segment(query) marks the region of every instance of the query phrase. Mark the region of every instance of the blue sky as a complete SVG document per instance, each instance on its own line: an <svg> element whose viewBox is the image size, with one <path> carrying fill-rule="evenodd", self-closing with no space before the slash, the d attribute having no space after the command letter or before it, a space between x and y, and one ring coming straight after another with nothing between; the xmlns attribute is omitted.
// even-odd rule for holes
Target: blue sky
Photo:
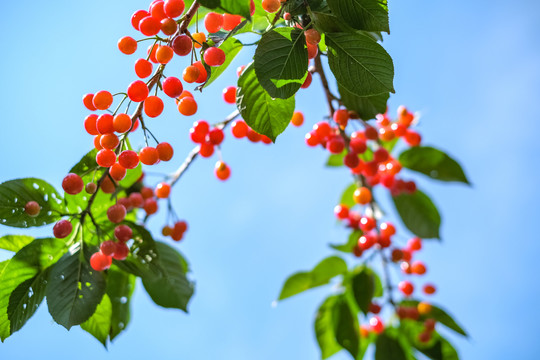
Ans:
<svg viewBox="0 0 540 360"><path fill-rule="evenodd" d="M433 300L449 309L471 334L471 340L451 338L464 359L539 359L540 351L536 335L540 334L536 258L540 250L535 222L539 214L537 135L540 131L536 112L540 97L540 23L537 16L540 8L538 1L491 1L489 5L461 0L452 2L390 1L391 34L383 43L396 62L395 93L389 102L393 112L400 103L422 113L420 128L425 143L438 147L459 158L474 186L436 184L419 177L419 186L431 195L443 215L442 243L427 243L420 257L428 263L428 279L438 284L439 291ZM174 190L176 210L191 224L185 240L177 247L190 259L197 288L188 314L155 307L140 286L134 295L131 325L106 352L93 338L77 328L69 332L52 322L44 304L23 329L0 345L1 358L25 359L34 357L62 359L128 358L197 359L318 359L312 326L315 309L332 287L315 290L271 307L283 280L293 272L308 268L332 253L326 244L344 241L346 234L333 219L332 209L349 180L346 171L324 169L325 152L305 147L303 137L308 128L327 113L316 76L312 86L297 96L297 107L306 113L306 126L288 129L275 145L252 144L227 136L222 155L232 168L231 180L222 184L213 177L214 160L198 160ZM86 112L80 101L82 94L102 89L121 92L135 77L131 66L135 60L116 51L116 40L125 35L135 35L129 21L132 12L147 5L145 1L98 1L7 2L3 9L0 44L4 54L0 59L2 129L0 181L29 176L44 178L58 187L67 170L93 145L81 125ZM148 124L159 139L175 145L177 165L193 146L186 133L194 120L205 119L216 123L235 108L222 102L220 89L236 81L233 75L219 80L201 96L199 113L193 118L181 118L170 101L164 115ZM184 67L177 61L166 74L178 76ZM162 164L151 171L169 173L175 164ZM249 49L233 65L249 62ZM16 229L1 227L0 235L16 233ZM154 230L162 225L161 217L150 221ZM27 231L31 234L46 234L47 229Z"/></svg>

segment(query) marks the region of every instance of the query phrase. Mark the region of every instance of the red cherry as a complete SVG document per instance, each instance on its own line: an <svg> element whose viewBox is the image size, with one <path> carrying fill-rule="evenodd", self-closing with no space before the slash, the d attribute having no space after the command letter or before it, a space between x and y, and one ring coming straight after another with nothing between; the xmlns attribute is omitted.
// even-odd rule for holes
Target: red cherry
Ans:
<svg viewBox="0 0 540 360"><path fill-rule="evenodd" d="M91 256L90 260L90 264L92 268L96 271L102 271L107 269L111 266L112 262L112 257L106 255L101 252L96 252Z"/></svg>
<svg viewBox="0 0 540 360"><path fill-rule="evenodd" d="M131 239L133 235L133 231L132 230L129 226L125 225L119 225L115 228L114 233L115 237L118 241L122 242L126 242Z"/></svg>
<svg viewBox="0 0 540 360"><path fill-rule="evenodd" d="M73 228L71 222L67 220L60 220L54 225L53 230L53 235L57 238L61 239L66 237L71 234Z"/></svg>
<svg viewBox="0 0 540 360"><path fill-rule="evenodd" d="M112 256L114 253L116 246L115 242L111 240L107 240L100 245L100 249L101 253L107 256Z"/></svg>
<svg viewBox="0 0 540 360"><path fill-rule="evenodd" d="M378 334L382 333L384 330L384 324L382 320L379 316L372 316L374 317L370 318L369 323L372 331Z"/></svg>
<svg viewBox="0 0 540 360"><path fill-rule="evenodd" d="M423 288L423 292L428 295L434 294L436 291L436 289L434 285L430 284L425 284Z"/></svg>
<svg viewBox="0 0 540 360"><path fill-rule="evenodd" d="M31 217L35 217L39 215L41 208L39 204L35 201L28 201L25 206L25 213Z"/></svg>
<svg viewBox="0 0 540 360"><path fill-rule="evenodd" d="M183 90L183 86L181 82L178 78L174 77L168 77L163 81L162 86L163 90L167 96L168 96L172 98L176 98L180 96L182 94Z"/></svg>
<svg viewBox="0 0 540 360"><path fill-rule="evenodd" d="M123 221L126 215L126 209L123 205L119 204L115 204L117 205L112 205L107 211L107 216L109 220L110 221L114 223L119 223Z"/></svg>
<svg viewBox="0 0 540 360"><path fill-rule="evenodd" d="M139 158L138 154L134 151L130 150L124 150L118 157L118 161L121 166L127 169L132 169L136 168L139 163Z"/></svg>
<svg viewBox="0 0 540 360"><path fill-rule="evenodd" d="M122 242L117 242L119 243L115 243L115 248L113 258L121 261L126 259L129 253L129 248L126 243Z"/></svg>
<svg viewBox="0 0 540 360"><path fill-rule="evenodd" d="M204 53L204 59L205 63L212 67L221 66L225 61L226 57L225 53L222 49L214 47L209 47Z"/></svg>
<svg viewBox="0 0 540 360"><path fill-rule="evenodd" d="M343 204L340 204L334 207L334 213L338 219L343 220L348 218L349 214L349 209L347 205Z"/></svg>
<svg viewBox="0 0 540 360"><path fill-rule="evenodd" d="M220 145L222 142L224 138L224 134L222 130L218 128L214 128L208 132L208 137L210 141L213 145Z"/></svg>
<svg viewBox="0 0 540 360"><path fill-rule="evenodd" d="M400 281L398 285L399 290L406 296L411 296L414 290L414 287L412 283L408 281Z"/></svg>
<svg viewBox="0 0 540 360"><path fill-rule="evenodd" d="M83 190L84 186L84 183L82 179L79 175L72 173L68 174L62 181L62 186L65 192L71 195L75 195L79 193Z"/></svg>

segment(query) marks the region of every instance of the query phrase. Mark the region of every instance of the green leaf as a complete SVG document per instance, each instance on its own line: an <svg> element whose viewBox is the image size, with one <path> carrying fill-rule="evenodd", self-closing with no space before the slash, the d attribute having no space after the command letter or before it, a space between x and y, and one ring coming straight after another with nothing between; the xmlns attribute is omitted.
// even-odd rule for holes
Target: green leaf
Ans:
<svg viewBox="0 0 540 360"><path fill-rule="evenodd" d="M148 275L163 275L163 271L160 265L156 243L151 234L146 228L131 222L124 223L131 228L133 232L133 243L130 249L130 253L126 259L122 261L113 260L114 264L124 271L140 277L144 277Z"/></svg>
<svg viewBox="0 0 540 360"><path fill-rule="evenodd" d="M130 302L136 283L136 276L120 271L116 266L112 266L108 271L107 278L107 286L106 293L109 297L111 301L112 311L111 319L110 340L114 340L122 331L126 329L130 321Z"/></svg>
<svg viewBox="0 0 540 360"><path fill-rule="evenodd" d="M381 45L380 45L368 35L358 33L354 34L348 33L326 33L326 43L328 47L328 59L330 68L334 74L338 83L352 93L358 96L370 96L384 94L390 92L395 92L393 86L394 66L391 58Z"/></svg>
<svg viewBox="0 0 540 360"><path fill-rule="evenodd" d="M425 347L420 344L419 343L417 347L415 343L415 348L422 353L431 359L436 360L459 360L458 354L452 344L442 337L439 337L430 347Z"/></svg>
<svg viewBox="0 0 540 360"><path fill-rule="evenodd" d="M319 12L312 12L314 25L320 33L349 32L356 32L356 30L348 25L337 17L329 13Z"/></svg>
<svg viewBox="0 0 540 360"><path fill-rule="evenodd" d="M309 289L323 285L328 284L330 280L336 276L341 275L347 272L347 265L344 260L337 256L333 256L324 259L313 268L313 270L305 272L299 272L290 276L285 282L278 298L280 300L293 296Z"/></svg>
<svg viewBox="0 0 540 360"><path fill-rule="evenodd" d="M61 218L60 214L66 212L62 202L62 198L52 185L40 179L32 178L11 180L0 184L0 224L14 227L25 228L46 225L57 221ZM39 214L34 218L25 213L25 204L30 201L35 201L40 205L41 209Z"/></svg>
<svg viewBox="0 0 540 360"><path fill-rule="evenodd" d="M344 252L349 253L353 252L353 249L357 246L359 238L363 235L361 230L355 230L349 235L348 240L345 244L331 244L330 246L336 250Z"/></svg>
<svg viewBox="0 0 540 360"><path fill-rule="evenodd" d="M375 360L407 360L407 357L403 348L401 344L398 339L392 336L388 332L384 332L377 337L376 343Z"/></svg>
<svg viewBox="0 0 540 360"><path fill-rule="evenodd" d="M235 14L243 16L247 19L251 19L250 8L250 0L221 0L221 9L230 14Z"/></svg>
<svg viewBox="0 0 540 360"><path fill-rule="evenodd" d="M445 153L432 147L413 147L406 150L400 154L399 161L404 167L419 172L437 180L446 181L455 181L470 184L459 163L457 162Z"/></svg>
<svg viewBox="0 0 540 360"><path fill-rule="evenodd" d="M355 359L358 354L360 341L359 332L359 324L356 315L352 312L348 303L345 297L339 296L336 300L332 311L333 329L337 343L347 350Z"/></svg>
<svg viewBox="0 0 540 360"><path fill-rule="evenodd" d="M318 344L321 351L321 355L322 359L327 359L338 352L343 348L336 342L333 326L333 309L338 298L338 296L329 296L319 308L317 312L315 322L314 324L315 332Z"/></svg>
<svg viewBox="0 0 540 360"><path fill-rule="evenodd" d="M341 96L341 100L347 109L357 112L361 119L366 120L374 119L377 114L381 114L386 112L387 104L389 97L389 93L385 93L373 96L361 97L354 94L342 86L338 84L338 89Z"/></svg>
<svg viewBox="0 0 540 360"><path fill-rule="evenodd" d="M340 167L344 165L344 159L347 154L347 150L343 150L340 154L330 154L325 165L328 167Z"/></svg>
<svg viewBox="0 0 540 360"><path fill-rule="evenodd" d="M163 275L156 275L149 273L142 278L144 287L154 302L158 305L168 308L177 308L187 312L187 305L194 291L194 285L186 278L186 261L175 249L161 242L156 242L159 263L163 271Z"/></svg>
<svg viewBox="0 0 540 360"><path fill-rule="evenodd" d="M276 137L284 131L290 122L294 111L295 103L294 97L287 99L282 99L272 98L261 86L257 78L253 65L251 63L243 72L238 81L237 95L236 102L239 110L244 119L251 128L260 134L266 135L275 142Z"/></svg>
<svg viewBox="0 0 540 360"><path fill-rule="evenodd" d="M105 280L103 272L94 271L89 264L89 254L81 254L80 244L77 244L55 264L51 271L46 293L48 306L49 311L55 321L69 330L73 325L79 325L87 320L93 315L105 292Z"/></svg>
<svg viewBox="0 0 540 360"><path fill-rule="evenodd" d="M369 31L384 31L389 33L388 9L386 0L327 0L328 5L334 14L345 21L349 25L355 29Z"/></svg>
<svg viewBox="0 0 540 360"><path fill-rule="evenodd" d="M393 197L394 204L405 226L414 234L422 238L440 238L439 231L441 220L438 210L428 196L419 190L417 190L411 194L403 193Z"/></svg>
<svg viewBox="0 0 540 360"><path fill-rule="evenodd" d="M44 281L49 267L57 261L66 250L64 241L53 238L35 240L20 250L10 259L4 262L3 269L0 273L0 337L2 341L21 328L37 309L43 298Z"/></svg>
<svg viewBox="0 0 540 360"><path fill-rule="evenodd" d="M453 317L440 307L430 303L432 308L429 313L421 316L421 320L424 320L428 318L433 318L439 323L460 334L466 337L468 336L464 329L453 319ZM420 301L414 300L406 300L401 302L402 305L412 307L410 306L416 307Z"/></svg>
<svg viewBox="0 0 540 360"><path fill-rule="evenodd" d="M354 298L358 306L363 313L366 314L368 313L369 307L375 294L376 284L375 276L372 270L368 268L364 268L354 275L351 279L351 287Z"/></svg>
<svg viewBox="0 0 540 360"><path fill-rule="evenodd" d="M353 201L353 196L354 192L358 187L359 186L354 183L353 183L347 187L342 194L340 201L340 205L341 204L347 205L350 209L351 208L357 204Z"/></svg>
<svg viewBox="0 0 540 360"><path fill-rule="evenodd" d="M34 238L30 236L20 235L7 235L0 238L0 249L9 250L7 251L17 252L25 246L32 242Z"/></svg>
<svg viewBox="0 0 540 360"><path fill-rule="evenodd" d="M301 87L307 75L308 62L307 51L305 44L305 36L301 30L294 28L287 27L285 28L279 28L269 31L262 35L254 55L254 66L256 75L260 84L272 98L276 98L287 99L295 94Z"/></svg>
<svg viewBox="0 0 540 360"><path fill-rule="evenodd" d="M203 6L210 9L214 9L220 6L221 4L221 0L198 0L199 3Z"/></svg>
<svg viewBox="0 0 540 360"><path fill-rule="evenodd" d="M82 329L89 333L102 343L105 348L107 347L107 339L109 338L109 334L111 326L112 308L111 302L107 294L105 294L102 299L100 304L97 307L95 312L90 318L80 325Z"/></svg>
<svg viewBox="0 0 540 360"><path fill-rule="evenodd" d="M205 88L209 85L221 75L228 67L232 61L241 50L243 46L241 42L234 38L230 37L224 41L219 47L221 49L225 52L226 57L225 61L222 65L217 67L213 67L210 76L204 86Z"/></svg>

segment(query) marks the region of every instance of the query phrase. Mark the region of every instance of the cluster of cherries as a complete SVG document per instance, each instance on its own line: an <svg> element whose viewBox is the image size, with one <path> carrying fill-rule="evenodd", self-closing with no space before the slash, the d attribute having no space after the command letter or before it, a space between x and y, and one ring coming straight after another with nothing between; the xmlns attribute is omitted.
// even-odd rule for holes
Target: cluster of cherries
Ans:
<svg viewBox="0 0 540 360"><path fill-rule="evenodd" d="M391 261L399 265L403 275L424 275L427 270L423 261L413 260L414 254L422 249L422 240L417 237L410 239L404 247L395 246L393 240L396 233L396 227L391 222L377 222L374 216L374 209L371 205L373 200L371 188L379 184L386 188L394 195L404 192L411 193L416 192L416 184L412 181L405 181L396 177L401 169L400 162L392 157L384 145L401 137L409 146L419 146L421 139L420 135L409 127L413 124L415 116L404 107L399 107L398 112L398 119L392 122L387 113L377 115L376 128L364 123L364 130L354 131L349 137L345 131L350 120L359 118L355 113L340 108L333 115L334 126L325 121L317 123L304 139L310 147L321 146L333 154L341 154L346 151L343 162L350 170L353 175L363 185L356 187L351 199L364 210L371 209L363 213L354 210L343 204L338 204L334 209L334 213L339 221L344 221L349 228L362 231L362 235L353 249L353 254L359 258L372 249L379 251L390 248ZM362 325L360 329L362 336L367 336L371 330L379 335L384 329L384 322L378 315L382 306L373 302L368 309L371 314L367 325ZM428 316L432 306L426 302L422 302L413 307L397 306L394 310L400 319L418 319L420 315ZM419 335L419 341L428 342L435 327L435 320L427 318L424 331ZM410 297L414 291L414 284L408 280L398 282L398 289L406 297ZM437 291L433 284L424 284L423 293L429 296ZM297 127L303 123L302 113L296 113L292 121Z"/></svg>

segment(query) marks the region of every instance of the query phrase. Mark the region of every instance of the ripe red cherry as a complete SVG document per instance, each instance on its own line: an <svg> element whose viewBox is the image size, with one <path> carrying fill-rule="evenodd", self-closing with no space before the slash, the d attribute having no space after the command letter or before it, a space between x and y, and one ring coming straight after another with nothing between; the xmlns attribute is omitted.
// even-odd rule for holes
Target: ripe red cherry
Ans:
<svg viewBox="0 0 540 360"><path fill-rule="evenodd" d="M320 139L314 130L305 135L305 141L308 146L313 147L314 147L320 144Z"/></svg>
<svg viewBox="0 0 540 360"><path fill-rule="evenodd" d="M333 154L339 154L343 151L345 147L345 143L342 137L340 136L334 136L327 142L326 147L329 152Z"/></svg>
<svg viewBox="0 0 540 360"><path fill-rule="evenodd" d="M103 271L107 269L111 266L112 262L112 257L106 255L101 252L96 252L91 256L90 260L90 264L92 268L96 271Z"/></svg>
<svg viewBox="0 0 540 360"><path fill-rule="evenodd" d="M138 10L132 15L131 22L133 27L137 30L139 30L139 23L141 19L150 15L150 14L148 11L144 10Z"/></svg>
<svg viewBox="0 0 540 360"><path fill-rule="evenodd" d="M343 204L340 204L334 207L334 213L338 219L343 220L348 218L349 214L349 209L347 205Z"/></svg>
<svg viewBox="0 0 540 360"><path fill-rule="evenodd" d="M110 176L116 181L120 181L124 179L126 175L127 171L126 168L125 168L118 163L115 163L110 167L109 172Z"/></svg>
<svg viewBox="0 0 540 360"><path fill-rule="evenodd" d="M369 321L370 327L372 331L378 334L382 333L384 330L384 324L382 320L379 316L373 316Z"/></svg>
<svg viewBox="0 0 540 360"><path fill-rule="evenodd" d="M213 129L209 131L208 136L210 142L214 145L220 145L224 139L224 134L222 130L218 128L213 128Z"/></svg>
<svg viewBox="0 0 540 360"><path fill-rule="evenodd" d="M181 82L178 78L174 77L167 77L163 82L162 84L163 90L167 96L171 97L172 98L176 98L180 96L183 90L183 86Z"/></svg>
<svg viewBox="0 0 540 360"><path fill-rule="evenodd" d="M208 33L215 33L222 29L223 22L224 20L223 15L217 13L211 12L205 16L204 20L204 24L206 29Z"/></svg>
<svg viewBox="0 0 540 360"><path fill-rule="evenodd" d="M304 82L301 86L302 89L308 88L311 85L312 81L312 75L310 71L309 73L308 71L307 76Z"/></svg>
<svg viewBox="0 0 540 360"><path fill-rule="evenodd" d="M118 157L118 161L121 166L127 169L133 169L137 166L139 162L139 158L138 154L134 151L130 150L124 150Z"/></svg>
<svg viewBox="0 0 540 360"><path fill-rule="evenodd" d="M153 165L159 161L159 154L156 148L150 147L145 147L140 150L139 155L140 162L141 162L146 165Z"/></svg>
<svg viewBox="0 0 540 360"><path fill-rule="evenodd" d="M425 284L423 288L423 292L428 295L434 294L436 291L436 289L434 285L430 284Z"/></svg>
<svg viewBox="0 0 540 360"><path fill-rule="evenodd" d="M321 40L321 36L319 32L315 29L309 29L305 31L306 42L311 44L313 45L317 45Z"/></svg>
<svg viewBox="0 0 540 360"><path fill-rule="evenodd" d="M112 115L110 114L102 114L97 118L96 123L96 128L99 134L106 134L113 133L114 131L114 119Z"/></svg>
<svg viewBox="0 0 540 360"><path fill-rule="evenodd" d="M132 230L129 226L125 225L119 225L115 228L114 233L115 237L118 241L122 242L126 242L131 239L133 234ZM130 199L131 201L131 197L130 195Z"/></svg>
<svg viewBox="0 0 540 360"><path fill-rule="evenodd" d="M345 109L339 109L334 112L333 118L336 123L342 128L344 128L347 126L349 118L349 114L347 110Z"/></svg>
<svg viewBox="0 0 540 360"><path fill-rule="evenodd" d="M350 152L345 156L343 161L346 166L352 169L356 168L360 163L360 159L359 159L357 154L353 152Z"/></svg>
<svg viewBox="0 0 540 360"><path fill-rule="evenodd" d="M79 175L72 173L68 174L62 181L62 186L65 192L71 195L75 195L79 193L83 190L84 186L84 183L82 179Z"/></svg>
<svg viewBox="0 0 540 360"><path fill-rule="evenodd" d="M114 253L116 246L115 242L111 240L107 240L100 245L100 249L101 253L107 256L112 256Z"/></svg>
<svg viewBox="0 0 540 360"><path fill-rule="evenodd" d="M148 96L144 102L144 110L145 114L149 117L154 118L158 116L162 113L164 108L164 104L163 102L159 97L155 96Z"/></svg>
<svg viewBox="0 0 540 360"><path fill-rule="evenodd" d="M83 97L83 103L86 108L91 111L95 111L96 109L96 108L93 104L93 94L85 94Z"/></svg>
<svg viewBox="0 0 540 360"><path fill-rule="evenodd" d="M223 97L226 103L231 104L235 104L236 100L236 88L235 86L231 86L226 88L223 90Z"/></svg>
<svg viewBox="0 0 540 360"><path fill-rule="evenodd" d="M114 223L119 223L123 221L126 215L126 209L123 205L119 204L115 204L117 205L112 205L107 211L107 216L109 220L110 221Z"/></svg>
<svg viewBox="0 0 540 360"><path fill-rule="evenodd" d="M389 158L389 154L387 150L385 148L381 147L374 152L374 161L378 162L379 163L387 161Z"/></svg>
<svg viewBox="0 0 540 360"><path fill-rule="evenodd" d="M209 47L204 53L204 59L205 63L209 65L214 67L222 65L225 61L226 57L224 51L221 49L214 47Z"/></svg>
<svg viewBox="0 0 540 360"><path fill-rule="evenodd" d="M223 15L223 24L222 26L223 30L227 31L231 31L242 22L242 18L240 15L224 14Z"/></svg>
<svg viewBox="0 0 540 360"><path fill-rule="evenodd" d="M113 125L114 131L115 131L119 133L124 133L128 131L132 126L132 121L130 116L124 113L120 113L115 116L113 121Z"/></svg>
<svg viewBox="0 0 540 360"><path fill-rule="evenodd" d="M368 310L370 313L377 314L381 311L381 306L376 303L371 303Z"/></svg>
<svg viewBox="0 0 540 360"><path fill-rule="evenodd" d="M157 212L158 208L158 205L156 200L152 198L147 198L144 202L143 208L145 211L147 215L151 215Z"/></svg>
<svg viewBox="0 0 540 360"><path fill-rule="evenodd" d="M115 243L115 249L114 253L113 258L121 261L126 259L129 253L129 248L126 243L122 242L117 242L119 243Z"/></svg>
<svg viewBox="0 0 540 360"><path fill-rule="evenodd" d="M400 281L398 285L399 290L406 296L411 296L414 290L414 287L412 283L408 281Z"/></svg>
<svg viewBox="0 0 540 360"><path fill-rule="evenodd" d="M183 0L165 0L164 3L163 9L166 16L170 18L174 18L179 17L183 13L185 8L185 4Z"/></svg>
<svg viewBox="0 0 540 360"><path fill-rule="evenodd" d="M416 237L409 240L408 240L407 244L407 248L412 251L416 251L421 250L422 246L422 243L420 238L418 237Z"/></svg>
<svg viewBox="0 0 540 360"><path fill-rule="evenodd" d="M222 161L218 161L215 166L215 174L218 179L223 181L227 180L230 176L230 169L228 165Z"/></svg>
<svg viewBox="0 0 540 360"><path fill-rule="evenodd" d="M360 138L351 138L349 145L351 151L357 154L361 154L365 152L367 150L367 146L365 140Z"/></svg>
<svg viewBox="0 0 540 360"><path fill-rule="evenodd" d="M425 265L423 262L419 261L414 261L411 265L411 269L412 273L419 275L421 275L425 274L427 270Z"/></svg>
<svg viewBox="0 0 540 360"><path fill-rule="evenodd" d="M25 206L25 213L31 217L35 217L39 215L41 209L39 204L35 201L28 201Z"/></svg>
<svg viewBox="0 0 540 360"><path fill-rule="evenodd" d="M377 236L372 233L367 233L360 237L358 241L358 245L363 251L367 250L373 246L376 242L376 237Z"/></svg>
<svg viewBox="0 0 540 360"><path fill-rule="evenodd" d="M116 154L113 150L107 149L102 149L97 153L96 157L96 161L99 166L104 167L109 167L113 165L116 161Z"/></svg>
<svg viewBox="0 0 540 360"><path fill-rule="evenodd" d="M140 80L136 80L129 85L127 90L127 94L130 99L135 102L141 102L145 100L148 96L149 95L149 91L148 87L145 82L144 82Z"/></svg>
<svg viewBox="0 0 540 360"><path fill-rule="evenodd" d="M412 130L408 129L407 129L404 136L405 141L411 146L418 146L421 142L421 138L420 134Z"/></svg>
<svg viewBox="0 0 540 360"><path fill-rule="evenodd" d="M169 197L171 189L171 187L168 183L162 182L158 184L155 189L155 194L157 198L163 198L161 199L167 198Z"/></svg>
<svg viewBox="0 0 540 360"><path fill-rule="evenodd" d="M360 227L362 231L366 232L374 229L376 225L376 221L372 218L371 217L363 216L360 220Z"/></svg>
<svg viewBox="0 0 540 360"><path fill-rule="evenodd" d="M231 131L234 137L237 138L242 138L246 136L248 131L248 127L246 123L242 120L237 120L232 123L231 127Z"/></svg>
<svg viewBox="0 0 540 360"><path fill-rule="evenodd" d="M172 159L174 152L173 148L170 144L166 142L162 142L157 145L156 148L158 152L159 160L164 161L168 161Z"/></svg>
<svg viewBox="0 0 540 360"><path fill-rule="evenodd" d="M172 48L166 45L161 45L163 46L158 46L156 52L156 60L161 64L166 64L170 62L174 55L174 52Z"/></svg>
<svg viewBox="0 0 540 360"><path fill-rule="evenodd" d="M104 90L96 92L93 97L92 102L95 108L99 110L105 110L109 108L112 105L113 101L113 97L111 93L107 91Z"/></svg>
<svg viewBox="0 0 540 360"><path fill-rule="evenodd" d="M57 238L64 238L71 234L73 228L71 222L67 220L60 220L54 225L53 230L53 235Z"/></svg>
<svg viewBox="0 0 540 360"><path fill-rule="evenodd" d="M118 41L118 47L120 51L124 54L129 55L134 54L137 49L137 41L131 37L127 36L125 36Z"/></svg>
<svg viewBox="0 0 540 360"><path fill-rule="evenodd" d="M160 19L155 18L151 16L147 16L143 18L142 18L139 23L139 29L143 35L148 36L153 36L158 34L161 29L161 24Z"/></svg>
<svg viewBox="0 0 540 360"><path fill-rule="evenodd" d="M388 237L390 237L396 233L396 231L394 225L388 222L384 222L380 224L380 227L381 235Z"/></svg>
<svg viewBox="0 0 540 360"><path fill-rule="evenodd" d="M140 208L142 207L144 203L144 199L141 194L142 193L135 192L133 193L131 193L128 198L129 198L130 202L133 207Z"/></svg>
<svg viewBox="0 0 540 360"><path fill-rule="evenodd" d="M145 59L138 59L135 64L135 67L134 65L136 75L140 78L145 78L151 75L153 70L153 66L151 62Z"/></svg>
<svg viewBox="0 0 540 360"><path fill-rule="evenodd" d="M84 127L88 134L93 135L98 135L99 133L97 129L97 123L98 115L94 114L90 114L85 118L84 123Z"/></svg>
<svg viewBox="0 0 540 360"><path fill-rule="evenodd" d="M192 40L186 35L182 35L175 37L171 45L172 48L175 53L176 54L180 56L185 56L191 53L192 49Z"/></svg>

